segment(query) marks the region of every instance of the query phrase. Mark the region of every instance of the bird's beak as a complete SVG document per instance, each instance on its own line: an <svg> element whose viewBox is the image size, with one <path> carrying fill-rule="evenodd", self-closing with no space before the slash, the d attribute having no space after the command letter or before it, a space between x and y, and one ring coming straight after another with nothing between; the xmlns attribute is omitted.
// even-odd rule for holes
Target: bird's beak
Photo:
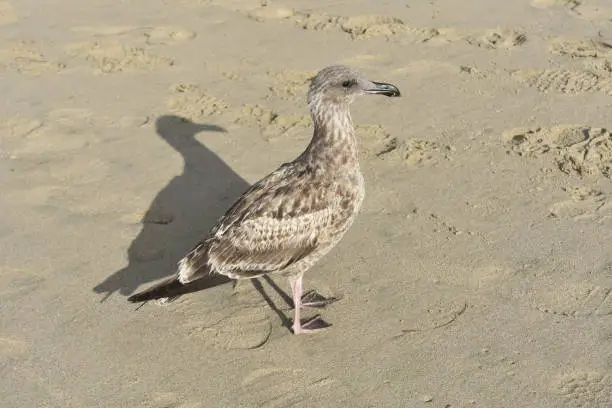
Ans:
<svg viewBox="0 0 612 408"><path fill-rule="evenodd" d="M370 94L377 94L384 95L390 97L397 97L401 96L399 89L395 86L391 84L379 82L371 82L374 86L373 88L367 89L366 88L365 93Z"/></svg>

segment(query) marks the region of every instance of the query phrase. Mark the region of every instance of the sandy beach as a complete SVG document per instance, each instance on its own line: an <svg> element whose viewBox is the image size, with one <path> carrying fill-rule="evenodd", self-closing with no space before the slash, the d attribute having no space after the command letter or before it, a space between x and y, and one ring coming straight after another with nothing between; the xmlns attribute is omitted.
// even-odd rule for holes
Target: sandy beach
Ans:
<svg viewBox="0 0 612 408"><path fill-rule="evenodd" d="M4 0L0 2L0 249L3 261L0 288L0 407L146 407L156 408L267 407L612 408L612 49L612 3L608 0L434 0L430 1L318 0L121 0ZM178 262L249 185L301 152L312 136L312 125L305 100L309 77L331 64L348 64L372 80L393 83L402 91L402 98L361 98L352 105L367 193L359 217L340 244L305 276L305 288L341 299L319 313L333 326L319 334L294 336L289 329L292 313L287 280L277 277L237 283L217 281L166 306L130 304L127 297L174 273Z"/></svg>

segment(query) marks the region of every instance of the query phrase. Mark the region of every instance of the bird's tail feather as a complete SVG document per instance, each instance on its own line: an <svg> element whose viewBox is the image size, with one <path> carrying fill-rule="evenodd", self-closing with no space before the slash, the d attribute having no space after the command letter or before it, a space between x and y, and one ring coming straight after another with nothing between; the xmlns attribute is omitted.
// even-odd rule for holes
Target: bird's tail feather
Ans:
<svg viewBox="0 0 612 408"><path fill-rule="evenodd" d="M178 280L178 275L175 275L167 279L144 290L129 297L127 300L134 303L165 298L171 298L180 295L180 289L184 289L184 285Z"/></svg>
<svg viewBox="0 0 612 408"><path fill-rule="evenodd" d="M171 300L182 295L199 291L227 283L231 280L226 276L218 274L212 274L206 273L205 276L191 282L184 284L180 282L178 274L172 276L165 280L129 297L128 301L136 303L166 298Z"/></svg>

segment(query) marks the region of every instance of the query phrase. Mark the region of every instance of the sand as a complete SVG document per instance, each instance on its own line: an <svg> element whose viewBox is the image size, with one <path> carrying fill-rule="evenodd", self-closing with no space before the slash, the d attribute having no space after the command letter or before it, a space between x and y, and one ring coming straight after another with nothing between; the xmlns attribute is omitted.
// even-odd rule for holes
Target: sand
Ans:
<svg viewBox="0 0 612 408"><path fill-rule="evenodd" d="M254 0L58 1L9 0L0 2L0 181L0 247L3 261L0 288L0 407L17 407L461 407L608 408L612 406L612 133L612 6L608 0L438 0L422 2ZM175 265L247 186L300 152L311 137L311 124L305 104L306 81L316 70L334 63L350 64L374 80L397 84L403 98L363 97L353 105L367 190L361 215L339 246L306 275L305 288L342 298L321 313L334 326L317 336L293 336L286 326L293 313L286 301L287 283L282 279L216 284L162 307L149 303L139 308L125 297L174 272Z"/></svg>

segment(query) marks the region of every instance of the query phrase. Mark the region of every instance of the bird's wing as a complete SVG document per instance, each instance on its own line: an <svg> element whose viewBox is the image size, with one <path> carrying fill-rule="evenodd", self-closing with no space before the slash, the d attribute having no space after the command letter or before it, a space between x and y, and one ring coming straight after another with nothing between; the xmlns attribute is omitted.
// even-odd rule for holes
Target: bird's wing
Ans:
<svg viewBox="0 0 612 408"><path fill-rule="evenodd" d="M202 242L180 262L179 275L181 282L186 283L199 278L206 272L215 272L230 276L247 277L281 270L310 254L316 248L320 235L330 224L333 214L333 199L330 199L329 188L324 182L317 181L312 170L293 164L286 164L250 188L228 211L211 231L208 238Z"/></svg>

